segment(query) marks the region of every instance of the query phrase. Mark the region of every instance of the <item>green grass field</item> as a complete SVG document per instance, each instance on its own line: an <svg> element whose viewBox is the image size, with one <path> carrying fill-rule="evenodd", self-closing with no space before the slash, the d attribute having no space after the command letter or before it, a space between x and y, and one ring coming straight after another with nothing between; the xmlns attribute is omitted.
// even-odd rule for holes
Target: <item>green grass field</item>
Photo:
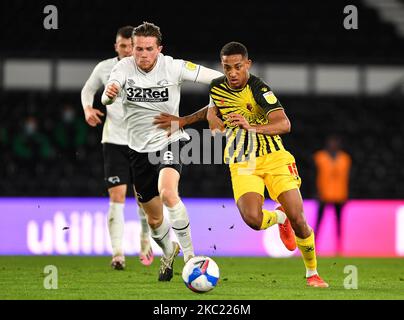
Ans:
<svg viewBox="0 0 404 320"><path fill-rule="evenodd" d="M55 256L27 257L1 256L0 261L0 299L151 299L155 300L182 299L192 300L231 299L244 300L283 299L404 299L404 259L319 258L319 271L323 278L329 282L330 288L325 289L309 288L305 286L303 263L300 258L277 259L271 258L250 258L214 257L220 268L221 278L217 287L209 293L197 294L186 288L182 281L181 274L183 263L182 258L177 258L175 265L175 275L171 282L163 283L157 281L159 263L158 259L149 267L142 266L136 257L127 257L127 269L123 271L115 271L109 268L110 257L77 257ZM58 290L48 290L44 288L44 269L45 265L55 265L58 271ZM346 265L355 265L358 271L358 289L344 290L344 280L348 275L343 272Z"/></svg>

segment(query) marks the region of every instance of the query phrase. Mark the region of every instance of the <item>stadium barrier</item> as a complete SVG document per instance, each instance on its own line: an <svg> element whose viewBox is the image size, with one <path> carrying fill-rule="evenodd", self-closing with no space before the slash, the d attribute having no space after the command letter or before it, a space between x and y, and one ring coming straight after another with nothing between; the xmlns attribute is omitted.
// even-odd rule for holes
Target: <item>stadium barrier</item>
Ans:
<svg viewBox="0 0 404 320"><path fill-rule="evenodd" d="M105 198L0 198L0 255L109 255L111 251L106 219L109 199ZM265 231L258 232L249 228L242 220L233 199L204 199L186 198L182 200L187 206L190 217L194 246L197 254L213 256L260 256L283 257L299 255L298 250L290 252L285 249L279 238L278 227L273 227ZM339 255L345 256L392 257L404 256L404 200L351 200L344 206L341 223L342 233ZM333 207L328 207L325 212L323 220L316 236L317 253L321 256L334 256L338 248L335 217ZM136 211L136 202L132 198L126 202L125 211L126 218L124 243L126 255L137 255L140 249L139 238L140 225ZM314 200L305 200L304 207L308 223L314 225L318 203ZM271 210L274 206L274 202L267 201L264 206ZM161 254L161 250L153 242L153 248L156 254Z"/></svg>

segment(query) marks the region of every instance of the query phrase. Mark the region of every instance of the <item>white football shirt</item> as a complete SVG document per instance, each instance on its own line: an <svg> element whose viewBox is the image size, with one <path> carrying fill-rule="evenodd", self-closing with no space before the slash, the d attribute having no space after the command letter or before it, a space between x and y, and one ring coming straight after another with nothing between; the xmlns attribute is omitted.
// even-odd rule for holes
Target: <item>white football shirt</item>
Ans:
<svg viewBox="0 0 404 320"><path fill-rule="evenodd" d="M113 68L108 82L115 82L120 86L124 109L125 117L128 133L128 144L130 148L138 152L153 152L161 150L171 143L183 139L189 140L188 134L182 130L176 131L168 138L167 131L159 128L153 124L154 117L163 112L178 116L179 115L180 93L182 82L187 80L209 84L213 79L223 75L220 72L179 59L174 59L170 56L166 56L160 53L153 69L147 73L138 68L133 57L128 57L123 59Z"/></svg>
<svg viewBox="0 0 404 320"><path fill-rule="evenodd" d="M109 143L121 145L127 145L127 133L122 102L122 98L118 96L113 104L106 106L107 110L105 121L103 126L102 139L101 143ZM100 88L104 87L107 82L112 69L119 61L117 57L104 60L97 64L82 90L81 97L83 108L89 105L93 106L94 95Z"/></svg>

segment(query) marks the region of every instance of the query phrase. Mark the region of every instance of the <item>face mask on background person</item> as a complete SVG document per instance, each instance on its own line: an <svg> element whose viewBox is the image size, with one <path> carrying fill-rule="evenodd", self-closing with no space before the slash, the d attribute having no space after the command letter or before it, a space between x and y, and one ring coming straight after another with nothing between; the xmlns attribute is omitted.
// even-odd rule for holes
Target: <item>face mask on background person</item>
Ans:
<svg viewBox="0 0 404 320"><path fill-rule="evenodd" d="M68 123L72 122L74 118L75 114L73 110L71 109L66 109L63 113L63 120Z"/></svg>
<svg viewBox="0 0 404 320"><path fill-rule="evenodd" d="M35 121L34 121L31 120L26 122L25 127L24 129L26 134L29 135L30 135L34 134L37 130L37 126Z"/></svg>

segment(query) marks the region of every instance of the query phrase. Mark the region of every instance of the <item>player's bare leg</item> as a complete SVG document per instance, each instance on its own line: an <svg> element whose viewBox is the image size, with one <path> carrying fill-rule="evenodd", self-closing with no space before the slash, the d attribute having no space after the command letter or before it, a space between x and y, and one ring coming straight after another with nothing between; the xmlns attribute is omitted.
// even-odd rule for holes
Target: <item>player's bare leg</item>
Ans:
<svg viewBox="0 0 404 320"><path fill-rule="evenodd" d="M172 227L177 237L183 251L184 261L187 262L190 258L194 257L194 252L192 242L189 217L185 206L178 195L178 186L180 178L178 171L172 168L163 168L160 172L159 176L158 187L160 198L169 211L169 215Z"/></svg>
<svg viewBox="0 0 404 320"><path fill-rule="evenodd" d="M142 264L146 266L147 266L151 265L154 259L154 256L151 244L150 237L150 230L146 215L143 208L140 206L138 206L138 214L140 221L141 226L140 239L140 250L139 259Z"/></svg>
<svg viewBox="0 0 404 320"><path fill-rule="evenodd" d="M245 223L253 229L256 230L260 230L263 222L263 217L262 208L263 198L261 194L254 192L249 192L244 194L239 198L237 202L237 206L242 217ZM277 222L273 221L272 225Z"/></svg>
<svg viewBox="0 0 404 320"><path fill-rule="evenodd" d="M140 234L140 249L139 260L143 265L147 266L151 265L154 259L154 256L151 244L150 237L150 228L147 220L147 216L145 212L138 199L136 199L138 206L137 211L141 227ZM136 195L136 191L134 187L134 191Z"/></svg>
<svg viewBox="0 0 404 320"><path fill-rule="evenodd" d="M175 242L171 241L169 233L170 227L168 220L163 216L163 204L160 198L157 196L147 202L142 204L143 209L147 215L147 219L151 230L151 235L154 240L162 249L164 254L161 261L158 281L170 281L173 276L173 266L175 257L179 254L179 245Z"/></svg>
<svg viewBox="0 0 404 320"><path fill-rule="evenodd" d="M112 250L112 258L111 265L113 269L118 270L123 270L125 267L125 260L123 246L124 222L124 211L125 199L127 187L126 185L120 185L113 187L109 188L108 190L110 197L110 201L108 213L108 228L111 242Z"/></svg>
<svg viewBox="0 0 404 320"><path fill-rule="evenodd" d="M288 249L292 251L296 249L296 243L294 237L293 231L287 218L284 212L278 208L273 211L263 209L263 199L262 195L256 192L249 192L242 195L237 201L237 205L241 215L245 223L255 230L264 230L276 224L279 226L281 240Z"/></svg>
<svg viewBox="0 0 404 320"><path fill-rule="evenodd" d="M328 287L328 284L319 277L317 270L317 262L315 248L315 242L314 233L307 223L306 220L303 209L303 201L299 189L297 188L281 193L277 199L282 206L291 224L296 236L296 243L302 255L306 269L307 286L318 287Z"/></svg>

